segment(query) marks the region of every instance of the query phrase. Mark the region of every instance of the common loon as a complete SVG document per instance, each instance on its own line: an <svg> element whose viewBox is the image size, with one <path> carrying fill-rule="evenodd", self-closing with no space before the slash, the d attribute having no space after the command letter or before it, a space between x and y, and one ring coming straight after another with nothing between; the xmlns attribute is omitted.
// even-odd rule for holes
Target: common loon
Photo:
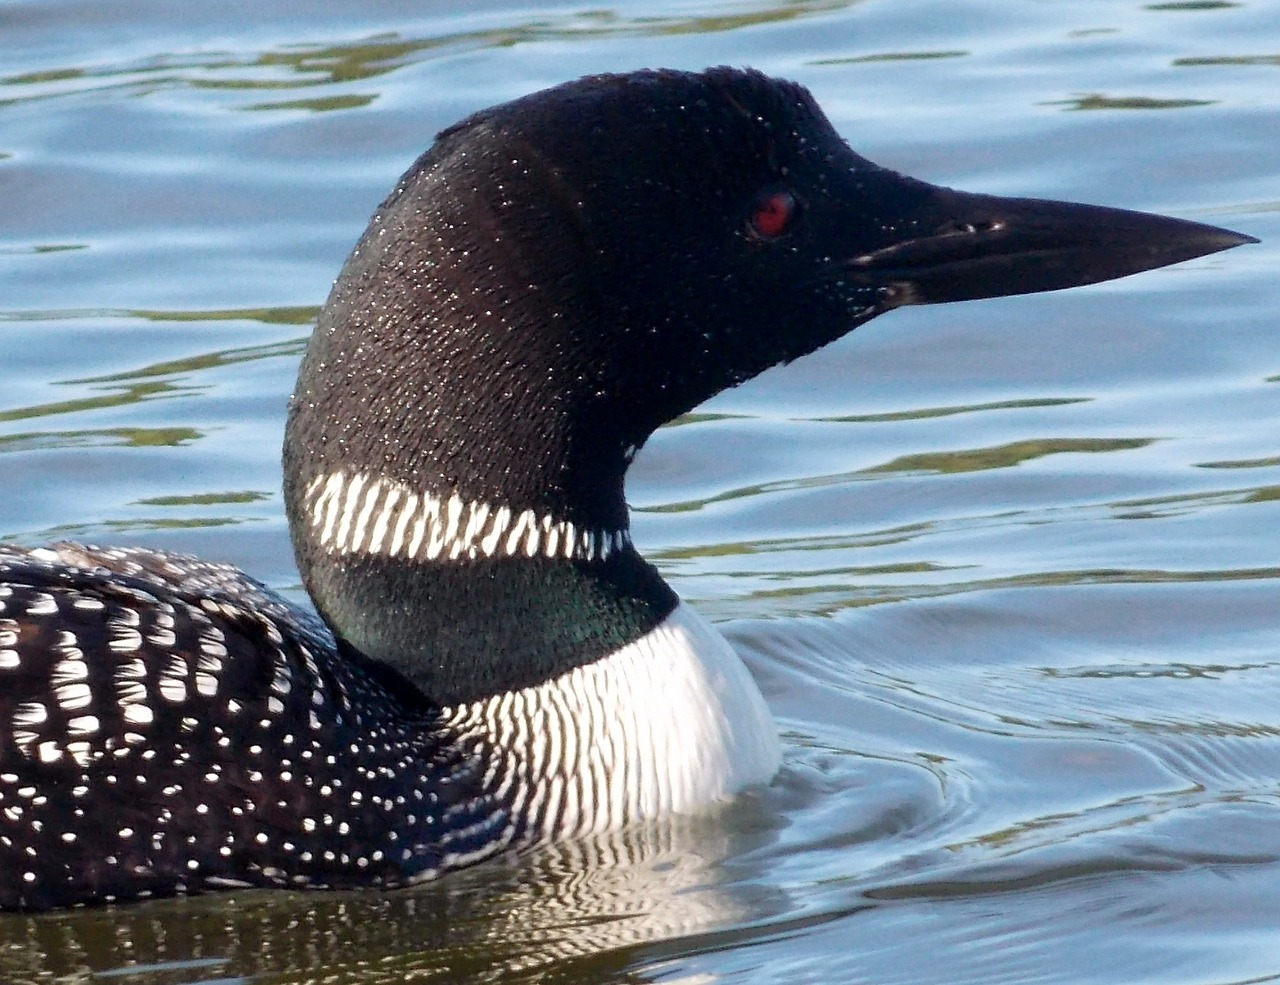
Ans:
<svg viewBox="0 0 1280 985"><path fill-rule="evenodd" d="M0 547L0 907L35 909L249 886L392 888L508 851L701 808L771 779L781 763L777 734L759 690L725 640L683 603L632 545L622 481L633 456L656 428L722 390L827 344L880 313L906 305L1045 291L1132 274L1256 240L1189 221L1083 205L965 194L910 179L859 157L843 142L805 89L746 69L591 76L482 111L442 132L377 210L319 314L290 407L284 446L284 497L298 565L318 618L228 566L139 548Z"/></svg>

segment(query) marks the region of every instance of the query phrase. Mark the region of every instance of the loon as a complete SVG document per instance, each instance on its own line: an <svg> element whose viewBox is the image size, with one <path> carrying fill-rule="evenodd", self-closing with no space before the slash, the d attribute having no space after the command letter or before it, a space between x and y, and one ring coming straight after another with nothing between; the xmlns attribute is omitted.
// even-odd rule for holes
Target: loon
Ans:
<svg viewBox="0 0 1280 985"><path fill-rule="evenodd" d="M64 543L30 549L0 546L0 908L33 910L245 887L391 888L415 883L499 854L701 809L771 780L781 763L779 739L760 691L725 639L678 598L630 540L623 477L653 430L718 392L813 351L894 307L1053 290L1122 276L1257 241L1207 225L1113 208L960 193L875 166L849 149L804 88L749 70L718 68L701 73L654 71L587 77L484 110L443 131L381 204L331 290L302 362L284 439L284 496L295 555L315 612L295 606L235 568L173 553Z"/></svg>

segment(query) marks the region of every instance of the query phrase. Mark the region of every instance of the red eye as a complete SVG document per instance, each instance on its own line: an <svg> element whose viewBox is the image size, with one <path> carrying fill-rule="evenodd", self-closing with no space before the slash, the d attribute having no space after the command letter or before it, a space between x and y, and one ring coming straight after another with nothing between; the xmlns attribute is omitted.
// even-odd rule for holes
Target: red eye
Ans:
<svg viewBox="0 0 1280 985"><path fill-rule="evenodd" d="M774 190L761 195L752 208L749 223L751 231L762 239L772 239L782 236L790 230L798 210L798 203L793 194L786 190Z"/></svg>

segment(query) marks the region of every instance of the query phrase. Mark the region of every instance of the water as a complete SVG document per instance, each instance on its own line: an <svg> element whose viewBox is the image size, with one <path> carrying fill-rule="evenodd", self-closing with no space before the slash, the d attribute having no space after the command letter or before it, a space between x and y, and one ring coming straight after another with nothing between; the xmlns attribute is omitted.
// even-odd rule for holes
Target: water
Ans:
<svg viewBox="0 0 1280 985"><path fill-rule="evenodd" d="M298 594L280 503L278 446L285 405L309 322L373 207L435 131L474 109L588 72L654 65L748 64L807 83L860 153L920 177L973 190L1088 200L1214 221L1263 238L1261 245L1073 293L894 312L816 355L720 397L656 436L629 480L636 539L681 591L727 630L760 679L785 735L786 765L774 787L711 818L484 868L400 895L237 894L93 912L0 917L0 982L520 982L1256 982L1280 979L1280 426L1280 184L1280 4L1257 2L696 2L587 8L464 2L203 4L8 1L0 11L0 536L28 543L64 537L166 547L233 561L274 586Z"/></svg>

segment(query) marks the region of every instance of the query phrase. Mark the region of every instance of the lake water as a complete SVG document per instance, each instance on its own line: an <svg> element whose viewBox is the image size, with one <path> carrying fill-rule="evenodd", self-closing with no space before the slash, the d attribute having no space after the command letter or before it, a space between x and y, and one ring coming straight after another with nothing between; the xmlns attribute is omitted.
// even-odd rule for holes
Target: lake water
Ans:
<svg viewBox="0 0 1280 985"><path fill-rule="evenodd" d="M773 787L712 817L482 868L404 894L236 894L0 921L0 980L6 983L725 982L1223 983L1280 981L1280 2L1078 0L698 2L581 7L487 2L223 2L6 0L0 13L0 537L33 544L59 538L152 545L228 560L300 598L280 503L278 450L286 402L309 324L372 209L437 130L473 110L585 73L648 66L750 65L806 83L857 150L883 165L970 190L1094 201L1231 225L1263 244L1073 293L897 311L808 358L726 394L654 436L629 479L636 540L685 597L724 627L760 679L784 735L785 767Z"/></svg>

